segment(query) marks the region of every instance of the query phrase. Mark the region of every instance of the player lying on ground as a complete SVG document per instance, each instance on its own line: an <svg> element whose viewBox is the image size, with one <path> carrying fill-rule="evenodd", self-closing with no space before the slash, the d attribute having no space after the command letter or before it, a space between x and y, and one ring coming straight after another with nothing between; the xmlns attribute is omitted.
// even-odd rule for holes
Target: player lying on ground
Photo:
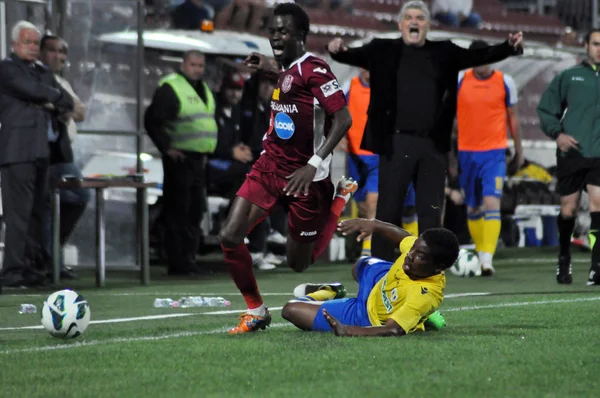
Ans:
<svg viewBox="0 0 600 398"><path fill-rule="evenodd" d="M327 63L306 51L304 46L309 29L309 17L297 4L285 3L277 6L269 30L269 37L274 56L281 69L273 68L263 54L252 54L246 61L248 66L267 76L273 76L278 80L272 95L270 127L263 141L264 152L253 166L237 195L220 235L224 256L234 282L247 303L248 311L242 315L238 326L230 330L230 334L246 333L265 328L271 321L271 317L262 300L252 268L252 260L244 239L250 230L267 216L276 206L281 205L289 210L288 223L287 264L298 273L304 271L326 248L335 230L343 207L357 187L355 182L343 178L338 186L337 195L334 200L334 188L329 175L332 152L351 125L351 119L343 92Z"/></svg>
<svg viewBox="0 0 600 398"><path fill-rule="evenodd" d="M288 302L283 308L282 316L299 328L308 331L332 331L338 336L402 336L412 332L425 330L425 326L442 327L445 323L437 310L443 299L443 292L446 282L443 271L452 266L458 256L459 244L455 235L447 229L437 228L427 230L418 238L393 225L376 220L356 219L341 222L338 229L345 235L360 231L359 240L376 232L400 247L401 255L393 264L374 257L361 257L353 267L352 272L354 278L359 284L358 297L341 299L345 294L345 288L339 284L307 284L298 286L294 293L299 299Z"/></svg>

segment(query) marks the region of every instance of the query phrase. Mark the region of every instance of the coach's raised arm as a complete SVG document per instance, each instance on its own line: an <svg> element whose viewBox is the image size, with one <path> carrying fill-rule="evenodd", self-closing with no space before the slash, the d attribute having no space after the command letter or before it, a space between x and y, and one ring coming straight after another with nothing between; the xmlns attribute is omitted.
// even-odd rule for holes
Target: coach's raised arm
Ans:
<svg viewBox="0 0 600 398"><path fill-rule="evenodd" d="M430 12L423 1L410 1L405 3L400 12L398 25L403 37L396 39L375 39L360 48L348 48L339 37L328 43L327 49L334 60L369 70L371 76L370 85L371 91L367 122L361 148L385 156L380 156L379 194L376 219L401 226L402 204L409 185L413 181L416 187L416 205L419 218L419 232L440 226L444 195L446 164L445 154L450 150L451 133L456 110L456 103L458 72L463 69L493 63L514 55L521 54L523 49L523 33L511 34L506 42L483 49L468 49L460 47L449 40L437 41L426 40L431 25ZM389 260L394 259L394 247L376 236L372 244L372 255Z"/></svg>

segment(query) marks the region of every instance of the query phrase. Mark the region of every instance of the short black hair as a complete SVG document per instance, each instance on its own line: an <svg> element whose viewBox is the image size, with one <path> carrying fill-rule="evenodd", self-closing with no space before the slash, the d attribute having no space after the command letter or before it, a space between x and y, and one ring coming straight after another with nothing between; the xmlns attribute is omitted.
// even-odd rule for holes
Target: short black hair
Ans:
<svg viewBox="0 0 600 398"><path fill-rule="evenodd" d="M585 39L585 43L590 44L591 37L593 33L600 33L600 28L592 28L585 36L584 41Z"/></svg>
<svg viewBox="0 0 600 398"><path fill-rule="evenodd" d="M280 3L274 10L274 16L290 16L294 23L295 28L302 34L302 41L306 43L306 38L308 33L310 29L310 20L308 15L304 9L298 5L294 3Z"/></svg>
<svg viewBox="0 0 600 398"><path fill-rule="evenodd" d="M49 34L45 34L42 38L40 42L40 51L41 51L45 50L46 46L47 46L49 41L57 40L62 41L63 41L60 37L55 35Z"/></svg>
<svg viewBox="0 0 600 398"><path fill-rule="evenodd" d="M204 55L205 54L198 50L187 50L189 51L185 51L183 55L183 61L187 61L190 57L203 57Z"/></svg>
<svg viewBox="0 0 600 398"><path fill-rule="evenodd" d="M421 236L421 237L430 249L432 262L436 266L440 266L444 269L450 268L456 261L460 249L458 240L455 234L449 230L444 228L433 228L425 231Z"/></svg>
<svg viewBox="0 0 600 398"><path fill-rule="evenodd" d="M487 48L490 46L487 42L483 40L477 39L478 40L473 40L469 47L469 49L482 49Z"/></svg>

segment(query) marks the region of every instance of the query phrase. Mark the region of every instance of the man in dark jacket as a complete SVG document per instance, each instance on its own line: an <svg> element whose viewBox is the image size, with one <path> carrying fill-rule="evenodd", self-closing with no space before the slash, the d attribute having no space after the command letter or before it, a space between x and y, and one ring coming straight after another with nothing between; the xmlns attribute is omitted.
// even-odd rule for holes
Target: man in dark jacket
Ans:
<svg viewBox="0 0 600 398"><path fill-rule="evenodd" d="M600 245L596 243L600 234L600 111L597 106L600 96L598 89L598 76L600 69L600 29L594 29L586 36L585 43L587 58L582 64L569 68L556 76L542 96L537 109L542 130L548 136L557 142L557 180L556 191L561 197L561 211L558 218L558 226L560 250L558 259L557 282L561 284L572 284L570 244L575 225L575 218L582 190L586 189L589 196L589 207L591 222L589 236L592 249L592 262L587 284L600 286Z"/></svg>
<svg viewBox="0 0 600 398"><path fill-rule="evenodd" d="M444 198L446 155L449 150L452 126L456 111L456 103L458 72L466 68L493 63L522 52L523 38L521 33L509 36L509 40L501 44L483 49L466 49L458 46L449 41L430 41L426 39L431 23L429 10L423 1L409 1L401 8L399 25L402 35L401 39L375 39L362 47L348 49L339 37L329 43L328 50L335 61L370 70L371 77L371 93L367 124L361 147L380 155L379 196L377 206L377 219L400 226L402 221L403 200L411 180L416 188L416 203L420 232L440 225ZM380 237L374 235L372 245L372 255L391 261L396 258L395 248Z"/></svg>
<svg viewBox="0 0 600 398"><path fill-rule="evenodd" d="M30 22L20 21L12 28L13 54L0 63L0 172L4 215L6 226L6 232L2 284L6 286L33 286L45 283L43 275L34 271L34 267L48 266L43 247L43 226L47 187L47 174L51 145L60 146L61 135L56 122L56 115L65 114L73 109L73 98L57 84L52 75L44 66L36 62L39 53L40 33Z"/></svg>

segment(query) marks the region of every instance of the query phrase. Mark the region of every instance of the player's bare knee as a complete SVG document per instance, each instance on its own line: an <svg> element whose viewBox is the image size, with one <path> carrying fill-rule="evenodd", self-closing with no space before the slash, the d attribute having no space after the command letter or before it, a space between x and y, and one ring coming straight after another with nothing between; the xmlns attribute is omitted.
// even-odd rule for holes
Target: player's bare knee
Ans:
<svg viewBox="0 0 600 398"><path fill-rule="evenodd" d="M573 218L575 217L577 213L576 208L577 207L569 203L564 203L566 204L561 205L561 210L560 210L562 217L567 218Z"/></svg>
<svg viewBox="0 0 600 398"><path fill-rule="evenodd" d="M232 223L228 223L220 230L219 235L219 240L222 246L226 247L231 248L235 247L243 243L244 235L236 231L235 225Z"/></svg>
<svg viewBox="0 0 600 398"><path fill-rule="evenodd" d="M297 303L288 302L283 308L281 314L284 319L288 321L292 322L293 318L294 318L295 308L297 306L293 305Z"/></svg>

